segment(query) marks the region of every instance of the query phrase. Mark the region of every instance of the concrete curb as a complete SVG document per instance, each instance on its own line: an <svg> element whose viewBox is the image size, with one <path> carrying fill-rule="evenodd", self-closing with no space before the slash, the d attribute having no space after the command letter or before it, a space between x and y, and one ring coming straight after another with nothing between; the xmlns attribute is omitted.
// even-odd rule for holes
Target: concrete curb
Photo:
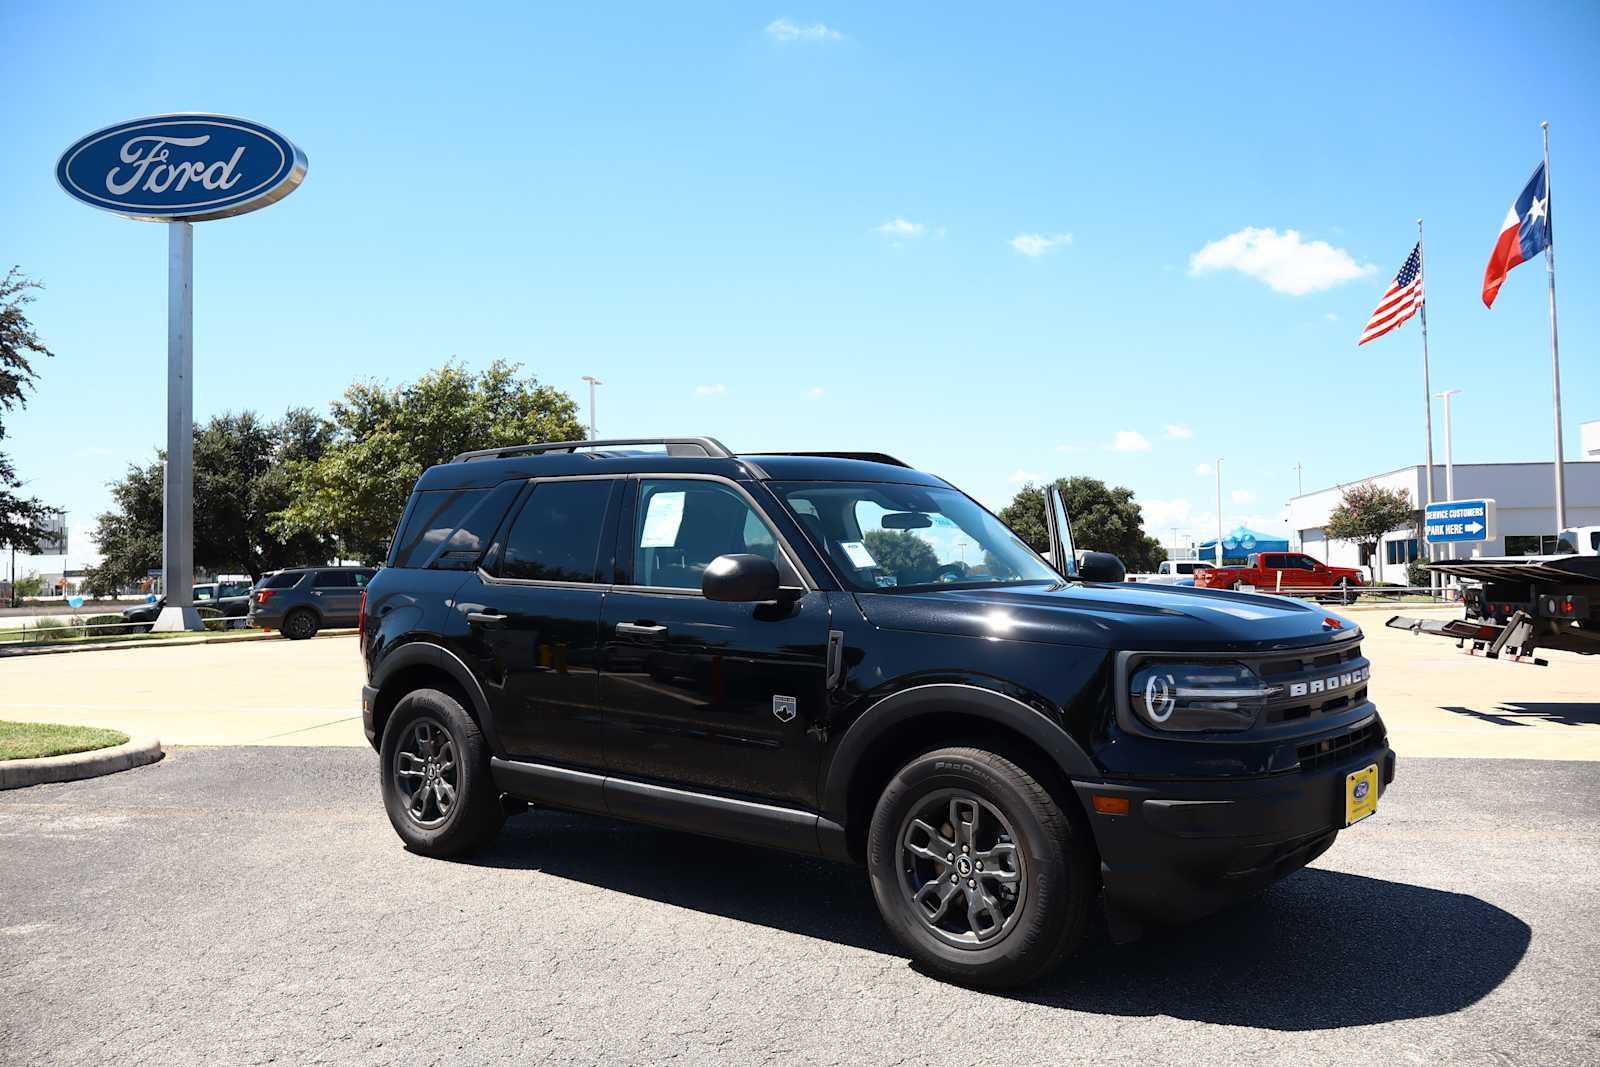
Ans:
<svg viewBox="0 0 1600 1067"><path fill-rule="evenodd" d="M33 646L10 648L0 647L0 660L7 657L100 651L134 648L152 648L200 645L241 643L282 638L277 631L263 633L199 638L182 638L84 644L68 644ZM332 629L318 632L311 640L352 635L357 631L353 629Z"/></svg>
<svg viewBox="0 0 1600 1067"><path fill-rule="evenodd" d="M153 763L164 757L159 741L153 738L131 738L128 742L114 747L50 757L0 761L0 791L50 783L78 780L109 774Z"/></svg>

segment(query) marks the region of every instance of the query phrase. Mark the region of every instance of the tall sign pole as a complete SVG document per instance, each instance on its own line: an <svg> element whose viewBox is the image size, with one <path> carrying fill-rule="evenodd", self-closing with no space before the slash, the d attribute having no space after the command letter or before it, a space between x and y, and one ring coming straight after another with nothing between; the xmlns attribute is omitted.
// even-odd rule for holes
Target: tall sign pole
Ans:
<svg viewBox="0 0 1600 1067"><path fill-rule="evenodd" d="M309 164L304 153L279 133L250 120L218 115L182 113L131 120L94 132L71 145L56 164L57 181L70 196L88 205L135 219L168 225L168 359L162 579L167 599L153 630L199 630L203 626L193 602L193 223L239 215L276 203L300 185Z"/></svg>
<svg viewBox="0 0 1600 1067"><path fill-rule="evenodd" d="M1426 473L1424 486L1425 504L1433 504L1434 468L1433 439L1431 421L1431 404L1432 400L1426 307L1427 301L1427 276L1425 270L1425 254L1423 242L1423 218L1418 218L1417 223L1419 234L1418 251L1419 273L1423 279L1422 298L1419 309L1423 356L1426 447ZM1433 547L1430 543L1429 548L1430 559L1436 558Z"/></svg>
<svg viewBox="0 0 1600 1067"><path fill-rule="evenodd" d="M1546 207L1549 238L1545 248L1549 294L1549 308L1551 343L1554 435L1555 518L1557 534L1567 526L1562 423L1558 333L1557 322L1555 270L1553 256L1553 210L1549 158L1548 122L1542 122Z"/></svg>
<svg viewBox="0 0 1600 1067"><path fill-rule="evenodd" d="M176 222L168 224L168 329L166 451L164 490L163 579L166 602L152 629L160 631L204 629L192 600L193 578L193 480L191 476L193 456L193 230L190 222Z"/></svg>

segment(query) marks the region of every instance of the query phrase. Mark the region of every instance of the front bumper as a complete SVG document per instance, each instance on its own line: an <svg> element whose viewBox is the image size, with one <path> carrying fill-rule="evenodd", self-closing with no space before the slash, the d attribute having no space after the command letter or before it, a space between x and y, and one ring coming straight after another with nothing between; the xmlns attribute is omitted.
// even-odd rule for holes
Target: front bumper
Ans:
<svg viewBox="0 0 1600 1067"><path fill-rule="evenodd" d="M1142 922L1183 922L1211 913L1296 871L1327 850L1344 825L1345 775L1376 762L1379 799L1394 778L1396 758L1386 742L1307 773L1301 771L1237 781L1164 783L1074 782L1092 826L1101 859L1106 905L1113 918ZM1128 814L1105 814L1095 810L1094 796L1127 799Z"/></svg>

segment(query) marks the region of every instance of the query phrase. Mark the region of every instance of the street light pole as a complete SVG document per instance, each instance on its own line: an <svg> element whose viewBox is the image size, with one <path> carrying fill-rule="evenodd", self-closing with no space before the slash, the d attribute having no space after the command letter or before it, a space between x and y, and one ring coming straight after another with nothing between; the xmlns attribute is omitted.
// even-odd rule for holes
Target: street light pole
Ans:
<svg viewBox="0 0 1600 1067"><path fill-rule="evenodd" d="M589 437L594 440L597 436L595 402L595 387L604 383L594 376L586 375L581 379L589 384Z"/></svg>
<svg viewBox="0 0 1600 1067"><path fill-rule="evenodd" d="M1222 501L1221 476L1222 458L1217 458L1215 467L1216 477L1216 514L1217 530L1214 555L1216 566L1221 568L1223 559L1222 533L1223 523L1221 507Z"/></svg>
<svg viewBox="0 0 1600 1067"><path fill-rule="evenodd" d="M1452 501L1456 499L1453 483L1453 458L1452 443L1451 398L1462 391L1458 389L1450 389L1435 395L1444 401L1444 408L1446 467L1446 499ZM1449 547L1450 559L1456 559L1456 545L1452 542Z"/></svg>

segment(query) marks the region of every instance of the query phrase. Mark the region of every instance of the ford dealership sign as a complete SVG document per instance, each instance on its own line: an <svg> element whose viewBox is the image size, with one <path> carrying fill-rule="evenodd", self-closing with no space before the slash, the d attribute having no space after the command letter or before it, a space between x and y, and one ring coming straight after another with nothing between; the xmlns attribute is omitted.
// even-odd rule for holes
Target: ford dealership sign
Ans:
<svg viewBox="0 0 1600 1067"><path fill-rule="evenodd" d="M56 165L58 181L69 195L92 206L146 221L192 222L228 217L259 209L285 197L299 185L308 169L306 155L278 132L248 120L209 114L176 114L131 120L93 133L73 144Z"/></svg>

